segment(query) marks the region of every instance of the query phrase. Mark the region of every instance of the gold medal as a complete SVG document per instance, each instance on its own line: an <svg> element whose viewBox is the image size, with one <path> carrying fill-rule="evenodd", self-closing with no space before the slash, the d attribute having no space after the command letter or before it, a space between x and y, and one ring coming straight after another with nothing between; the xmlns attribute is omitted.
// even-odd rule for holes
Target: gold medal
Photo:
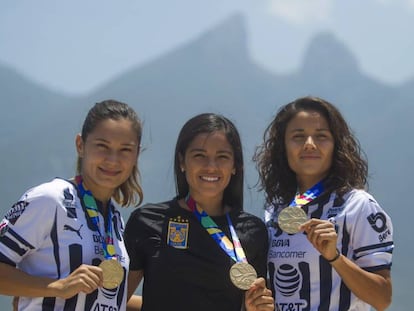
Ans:
<svg viewBox="0 0 414 311"><path fill-rule="evenodd" d="M278 223L280 228L285 232L289 234L295 234L299 232L299 226L308 220L307 215L303 209L299 207L286 207L279 213L278 218Z"/></svg>
<svg viewBox="0 0 414 311"><path fill-rule="evenodd" d="M233 284L240 289L244 290L248 290L256 279L257 279L257 274L253 266L245 262L237 262L231 267L230 272L230 278Z"/></svg>
<svg viewBox="0 0 414 311"><path fill-rule="evenodd" d="M113 289L119 286L123 280L124 276L124 272L123 268L119 262L115 259L108 259L110 260L105 260L101 262L99 266L103 271L103 284L104 288L111 289Z"/></svg>

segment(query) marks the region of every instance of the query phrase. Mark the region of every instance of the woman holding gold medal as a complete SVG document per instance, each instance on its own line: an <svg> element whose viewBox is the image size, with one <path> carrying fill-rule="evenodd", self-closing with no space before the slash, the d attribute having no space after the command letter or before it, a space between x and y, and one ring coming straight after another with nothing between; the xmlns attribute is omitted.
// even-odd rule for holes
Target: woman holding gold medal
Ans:
<svg viewBox="0 0 414 311"><path fill-rule="evenodd" d="M0 246L0 293L4 295L16 296L14 307L18 310L126 310L126 282L129 266L129 260L123 240L123 221L114 201L123 206L134 204L139 205L142 200L142 191L139 181L137 162L141 137L141 123L136 114L128 105L112 100L108 100L96 104L89 111L82 128L82 133L75 138L78 155L77 177L69 180L57 178L28 190L8 212L1 223Z"/></svg>
<svg viewBox="0 0 414 311"><path fill-rule="evenodd" d="M282 107L265 132L263 145L258 148L255 157L260 174L262 187L265 191L268 206L265 216L271 242L268 257L268 266L272 290L275 295L277 309L284 311L320 310L333 311L341 310L366 311L372 306L377 310L385 310L391 302L392 284L390 273L393 247L393 228L389 217L370 194L364 190L367 179L367 162L362 158L359 145L339 111L331 103L319 98L304 96Z"/></svg>
<svg viewBox="0 0 414 311"><path fill-rule="evenodd" d="M128 220L125 232L126 243L131 260L128 284L128 292L130 297L144 277L142 311L176 310L181 311L239 311L244 308L250 311L274 310L274 301L265 283L268 240L266 229L261 219L243 211L243 163L242 148L239 135L233 123L221 115L206 113L191 118L180 131L175 150L175 173L177 197L170 201L157 204L148 204L133 212ZM139 309L141 301L134 295L128 302L129 310Z"/></svg>

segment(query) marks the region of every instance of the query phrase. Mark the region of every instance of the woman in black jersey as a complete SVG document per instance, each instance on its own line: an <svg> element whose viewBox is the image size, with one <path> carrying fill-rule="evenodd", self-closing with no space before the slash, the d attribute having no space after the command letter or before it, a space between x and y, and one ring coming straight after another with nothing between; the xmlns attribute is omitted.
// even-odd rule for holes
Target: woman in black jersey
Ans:
<svg viewBox="0 0 414 311"><path fill-rule="evenodd" d="M265 132L263 143L257 151L256 158L268 205L265 216L271 240L268 257L271 285L278 308L283 311L316 310L336 311L340 310L367 311L373 306L376 310L385 310L391 302L392 284L390 272L393 248L393 229L391 219L376 201L365 189L367 178L367 164L361 152L359 144L338 109L326 100L314 97L303 97L281 107Z"/></svg>
<svg viewBox="0 0 414 311"><path fill-rule="evenodd" d="M41 184L26 191L17 203L7 212L0 225L0 293L4 295L16 296L14 308L19 310L126 310L126 277L129 267L129 258L124 245L123 234L124 227L122 218L115 202L122 206L139 205L142 200L142 190L140 185L137 164L142 129L140 120L132 108L125 104L111 99L95 104L89 111L82 128L82 132L76 138L76 148L78 153L77 176L72 179L56 178L49 182Z"/></svg>
<svg viewBox="0 0 414 311"><path fill-rule="evenodd" d="M125 238L131 262L128 283L128 292L131 297L143 277L142 311L172 310L181 311L239 311L243 308L253 311L274 309L274 302L265 284L268 241L266 229L262 220L243 211L243 163L242 148L239 135L233 123L221 115L207 113L198 115L188 120L181 130L176 144L174 164L177 196L170 201L154 204L148 204L133 212L128 220L125 232ZM140 297L134 296L128 302L129 310L139 309L141 302Z"/></svg>

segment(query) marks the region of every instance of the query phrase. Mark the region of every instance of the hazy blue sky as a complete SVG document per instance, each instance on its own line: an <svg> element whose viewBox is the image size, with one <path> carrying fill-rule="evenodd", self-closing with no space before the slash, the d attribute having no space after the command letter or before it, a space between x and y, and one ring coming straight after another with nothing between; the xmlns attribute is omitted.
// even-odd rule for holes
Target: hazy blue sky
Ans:
<svg viewBox="0 0 414 311"><path fill-rule="evenodd" d="M128 69L135 67L166 53L215 26L234 13L242 13L246 18L250 53L256 62L277 73L291 72L300 65L304 51L313 35L321 31L329 31L350 48L357 58L363 71L369 75L387 83L399 83L414 76L414 0L211 0L207 1L191 0L135 0L113 1L105 0L73 0L67 1L45 0L0 0L0 63L17 69L29 77L51 88L71 93L86 92Z"/></svg>

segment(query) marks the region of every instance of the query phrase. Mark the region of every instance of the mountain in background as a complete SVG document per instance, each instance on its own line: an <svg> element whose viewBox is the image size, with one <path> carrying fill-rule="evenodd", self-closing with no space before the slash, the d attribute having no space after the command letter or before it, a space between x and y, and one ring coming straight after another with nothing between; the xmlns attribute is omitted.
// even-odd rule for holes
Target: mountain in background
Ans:
<svg viewBox="0 0 414 311"><path fill-rule="evenodd" d="M279 107L301 96L312 95L324 98L338 106L358 137L369 160L371 192L394 220L396 248L393 271L394 287L393 306L388 310L406 310L410 300L410 284L414 276L410 264L414 252L406 246L413 233L410 219L411 209L403 198L408 193L413 170L409 163L414 157L414 147L409 142L409 134L413 128L411 119L414 111L414 79L397 86L385 85L364 74L352 52L331 34L321 33L313 39L304 55L302 66L291 74L277 75L255 64L249 55L244 17L237 15L192 41L144 65L130 70L108 82L85 96L71 97L51 91L27 79L10 68L0 66L0 92L4 110L0 116L2 150L0 159L3 164L0 192L2 199L2 214L29 187L57 176L69 177L74 175L76 157L75 153L74 138L79 131L86 113L95 102L110 98L126 102L136 109L144 123L143 151L139 160L146 203L168 199L174 195L173 155L176 138L181 127L187 119L200 112L214 112L223 114L233 120L240 131L244 147L246 172L245 209L262 216L263 195L256 190L257 174L251 158L256 145L260 144L265 127L269 124ZM127 218L131 209L123 213Z"/></svg>

